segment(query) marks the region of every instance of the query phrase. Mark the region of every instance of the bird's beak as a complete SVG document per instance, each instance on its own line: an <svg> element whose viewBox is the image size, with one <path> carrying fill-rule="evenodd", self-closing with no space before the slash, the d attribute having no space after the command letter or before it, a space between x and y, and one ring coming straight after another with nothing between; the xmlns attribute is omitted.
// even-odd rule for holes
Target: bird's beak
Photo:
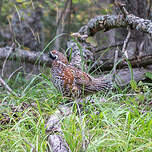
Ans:
<svg viewBox="0 0 152 152"><path fill-rule="evenodd" d="M48 55L49 55L49 59L50 58L53 60L57 59L56 58L56 56L52 54L51 50Z"/></svg>

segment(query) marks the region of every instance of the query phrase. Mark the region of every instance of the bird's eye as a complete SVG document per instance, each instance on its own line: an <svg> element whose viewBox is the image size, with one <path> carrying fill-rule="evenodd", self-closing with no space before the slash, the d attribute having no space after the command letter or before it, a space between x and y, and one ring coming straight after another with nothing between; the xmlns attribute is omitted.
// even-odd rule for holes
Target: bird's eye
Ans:
<svg viewBox="0 0 152 152"><path fill-rule="evenodd" d="M53 55L51 51L49 54L49 57L53 60L57 59L58 57L58 56L54 54Z"/></svg>

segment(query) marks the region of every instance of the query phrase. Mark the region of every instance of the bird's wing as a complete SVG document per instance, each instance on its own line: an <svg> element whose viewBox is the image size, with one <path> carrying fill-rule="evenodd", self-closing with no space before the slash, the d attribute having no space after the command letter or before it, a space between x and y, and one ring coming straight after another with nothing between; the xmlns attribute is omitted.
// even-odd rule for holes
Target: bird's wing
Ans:
<svg viewBox="0 0 152 152"><path fill-rule="evenodd" d="M100 91L104 91L110 89L112 86L112 81L110 79L102 78L104 77L95 78L84 72L76 68L73 68L74 75L74 79L76 86L80 88L82 91L84 88L84 91L90 93L88 92L93 93Z"/></svg>
<svg viewBox="0 0 152 152"><path fill-rule="evenodd" d="M93 80L91 78L87 73L83 72L80 70L72 66L66 66L63 71L62 75L62 79L68 84L72 84L76 83L74 84L81 86L85 86L85 87L89 85L91 84L89 83Z"/></svg>
<svg viewBox="0 0 152 152"><path fill-rule="evenodd" d="M76 68L72 66L66 66L66 68L62 71L64 71L63 74L64 83L65 87L67 85L72 88L74 87L72 86L74 86L85 92L89 94L90 93L94 93L99 91L103 91L107 90L111 88L111 80L107 79L103 79L102 77L98 78L95 78L84 72L79 69Z"/></svg>
<svg viewBox="0 0 152 152"><path fill-rule="evenodd" d="M90 85L90 84L92 81L91 77L86 73L81 71L78 71L75 78L76 80L76 84L86 87L86 86Z"/></svg>
<svg viewBox="0 0 152 152"><path fill-rule="evenodd" d="M70 68L74 76L74 82L77 87L81 89L85 89L84 90L92 92L94 90L89 89L92 84L93 77L92 77L86 73L82 71L81 70L76 68L72 66Z"/></svg>

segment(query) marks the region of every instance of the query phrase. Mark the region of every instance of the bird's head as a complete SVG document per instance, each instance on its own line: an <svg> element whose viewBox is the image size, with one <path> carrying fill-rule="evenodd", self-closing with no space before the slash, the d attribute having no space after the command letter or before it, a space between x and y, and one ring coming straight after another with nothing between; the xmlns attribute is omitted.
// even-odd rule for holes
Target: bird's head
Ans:
<svg viewBox="0 0 152 152"><path fill-rule="evenodd" d="M53 61L51 62L59 61L65 64L68 64L68 61L65 55L62 53L56 50L53 50L49 52L49 58Z"/></svg>

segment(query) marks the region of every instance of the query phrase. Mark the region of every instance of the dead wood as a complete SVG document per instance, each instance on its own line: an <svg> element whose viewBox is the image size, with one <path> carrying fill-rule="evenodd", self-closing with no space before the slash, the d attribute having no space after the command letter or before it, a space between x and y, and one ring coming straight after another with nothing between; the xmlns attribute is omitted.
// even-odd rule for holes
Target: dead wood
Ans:
<svg viewBox="0 0 152 152"><path fill-rule="evenodd" d="M71 108L66 106L63 106L58 109L60 110L55 111L54 114L52 114L48 120L48 123L47 121L45 128L46 126L46 132L48 135L48 148L49 152L53 151L54 152L71 152L71 151L68 145L65 140L62 132L61 125L62 121L64 118L65 117L71 114L72 113L72 109Z"/></svg>

